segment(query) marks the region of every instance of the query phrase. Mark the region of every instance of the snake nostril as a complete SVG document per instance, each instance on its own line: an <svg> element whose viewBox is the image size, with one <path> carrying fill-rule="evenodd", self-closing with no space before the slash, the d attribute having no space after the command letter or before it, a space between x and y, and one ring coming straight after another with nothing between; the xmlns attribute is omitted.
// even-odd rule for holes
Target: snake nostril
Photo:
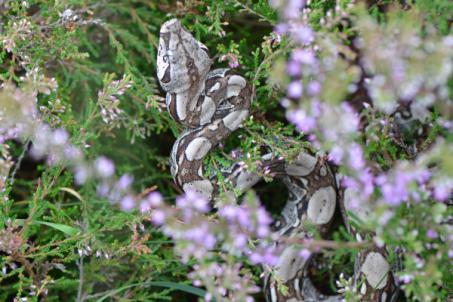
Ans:
<svg viewBox="0 0 453 302"><path fill-rule="evenodd" d="M171 81L170 70L170 66L168 66L165 71L164 76L159 80L163 83L169 83Z"/></svg>

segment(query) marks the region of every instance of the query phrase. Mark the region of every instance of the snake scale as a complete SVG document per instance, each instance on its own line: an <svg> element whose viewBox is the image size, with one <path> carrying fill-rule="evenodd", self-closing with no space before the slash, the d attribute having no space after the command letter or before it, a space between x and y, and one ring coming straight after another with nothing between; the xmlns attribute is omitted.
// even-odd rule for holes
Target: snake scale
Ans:
<svg viewBox="0 0 453 302"><path fill-rule="evenodd" d="M157 75L161 86L166 92L166 106L172 118L186 129L177 139L172 148L170 163L172 175L176 184L185 191L193 190L212 201L219 193L219 184L215 176L208 178L204 177L203 160L209 152L223 141L247 119L250 113L252 90L246 79L229 69L210 69L213 61L210 57L206 46L194 38L181 24L176 18L164 23L161 28L157 60ZM282 178L288 190L289 197L280 217L275 223L275 230L280 238L309 238L310 234L303 228L307 221L315 225L320 235L325 238L339 206L345 221L348 221L345 213L348 208L348 191L339 187L339 181L323 155L301 151L292 162L277 158L271 153L263 155L261 167ZM264 294L268 302L327 301L341 301L345 298L341 295L325 296L319 291L310 279L308 272L309 264L313 257L306 259L300 256L299 249L294 245L285 245L277 239L276 245L283 246L277 265L273 266L274 274L266 273L264 279ZM395 301L397 287L388 263L385 247L375 247L360 251L355 264L354 283L360 291L362 301ZM237 190L245 191L257 183L261 178L260 173L247 172L240 164L235 164L227 171L221 171ZM288 291L284 294L278 290L276 278L287 287ZM366 220L366 209L361 209L355 214ZM349 231L355 235L354 229L348 226Z"/></svg>

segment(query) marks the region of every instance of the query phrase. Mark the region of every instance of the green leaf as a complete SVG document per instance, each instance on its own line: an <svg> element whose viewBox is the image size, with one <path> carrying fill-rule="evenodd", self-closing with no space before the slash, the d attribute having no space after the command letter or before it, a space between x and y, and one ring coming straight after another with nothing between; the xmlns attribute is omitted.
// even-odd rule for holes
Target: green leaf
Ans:
<svg viewBox="0 0 453 302"><path fill-rule="evenodd" d="M67 225L56 223L47 222L43 221L32 221L37 224L46 225L53 228L58 230L68 235L72 236L76 235L79 231L78 229Z"/></svg>
<svg viewBox="0 0 453 302"><path fill-rule="evenodd" d="M35 224L45 225L60 231L68 235L72 236L76 235L79 231L78 229L67 225L56 223L49 222L43 221L35 220L30 223ZM25 221L25 219L16 219L16 221L19 225L23 225Z"/></svg>
<svg viewBox="0 0 453 302"><path fill-rule="evenodd" d="M83 198L82 197L78 192L71 188L65 187L60 187L59 190L62 191L66 192L74 196L81 201L83 201Z"/></svg>
<svg viewBox="0 0 453 302"><path fill-rule="evenodd" d="M126 285L117 289L111 291L102 297L95 301L97 302L101 302L108 298L113 296L113 295L117 294L126 289L138 286L148 286L163 287L171 289L178 290L188 293L192 294L199 297L204 298L207 292L206 291L186 284L164 281L151 281L149 282L145 282Z"/></svg>

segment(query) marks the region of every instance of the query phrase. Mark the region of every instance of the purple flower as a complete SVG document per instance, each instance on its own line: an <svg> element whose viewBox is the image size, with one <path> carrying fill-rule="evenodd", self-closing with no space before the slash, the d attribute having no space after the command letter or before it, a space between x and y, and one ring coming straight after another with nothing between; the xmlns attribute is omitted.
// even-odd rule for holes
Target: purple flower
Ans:
<svg viewBox="0 0 453 302"><path fill-rule="evenodd" d="M143 213L148 212L151 208L149 201L145 199L140 202L140 212Z"/></svg>
<svg viewBox="0 0 453 302"><path fill-rule="evenodd" d="M239 67L239 63L237 57L232 55L231 57L230 55L229 66L231 68L235 68Z"/></svg>
<svg viewBox="0 0 453 302"><path fill-rule="evenodd" d="M128 189L132 183L133 182L133 178L131 175L127 174L123 174L120 178L117 183L117 188L122 191L124 191Z"/></svg>
<svg viewBox="0 0 453 302"><path fill-rule="evenodd" d="M295 76L299 76L301 72L301 69L300 62L294 61L295 60L290 60L287 64L287 71L288 75L295 77Z"/></svg>
<svg viewBox="0 0 453 302"><path fill-rule="evenodd" d="M434 230L432 229L428 229L427 233L426 231L426 236L431 239L434 239L438 237L438 233Z"/></svg>
<svg viewBox="0 0 453 302"><path fill-rule="evenodd" d="M441 202L443 202L452 196L453 184L453 182L452 182L444 181L446 182L438 183L434 183L434 189L433 194L435 199Z"/></svg>
<svg viewBox="0 0 453 302"><path fill-rule="evenodd" d="M109 185L106 183L102 183L97 185L97 194L101 197L105 197L107 196L110 189Z"/></svg>
<svg viewBox="0 0 453 302"><path fill-rule="evenodd" d="M214 235L207 233L205 237L204 235L203 241L204 247L209 250L214 248L217 241Z"/></svg>
<svg viewBox="0 0 453 302"><path fill-rule="evenodd" d="M248 239L246 235L242 234L237 234L237 235L233 237L235 247L239 248L240 249L244 248L246 246L247 242Z"/></svg>
<svg viewBox="0 0 453 302"><path fill-rule="evenodd" d="M416 179L419 184L422 184L427 183L431 176L431 172L427 170L421 170L417 172L415 177Z"/></svg>
<svg viewBox="0 0 453 302"><path fill-rule="evenodd" d="M61 160L61 156L59 154L55 153L52 153L48 154L46 161L49 166L53 166L57 164Z"/></svg>
<svg viewBox="0 0 453 302"><path fill-rule="evenodd" d="M343 156L344 153L342 148L336 145L331 149L331 150L328 156L328 159L337 165L338 165L341 163Z"/></svg>
<svg viewBox="0 0 453 302"><path fill-rule="evenodd" d="M186 192L186 194L181 196L178 196L176 199L176 206L179 208L183 209L189 206L187 195L190 193Z"/></svg>
<svg viewBox="0 0 453 302"><path fill-rule="evenodd" d="M318 95L321 91L321 87L320 83L316 81L313 81L308 84L308 91L309 95L313 96Z"/></svg>
<svg viewBox="0 0 453 302"><path fill-rule="evenodd" d="M164 211L156 209L157 210L152 211L151 216L151 220L154 224L158 225L162 225L165 222L166 216L164 212Z"/></svg>
<svg viewBox="0 0 453 302"><path fill-rule="evenodd" d="M272 220L267 212L261 207L257 209L256 214L258 223L262 225L267 225L271 223L272 221Z"/></svg>
<svg viewBox="0 0 453 302"><path fill-rule="evenodd" d="M69 137L68 133L64 129L60 128L55 130L52 135L52 142L56 145L64 145L67 141Z"/></svg>
<svg viewBox="0 0 453 302"><path fill-rule="evenodd" d="M341 108L343 112L341 114L343 115L342 122L342 130L343 128L346 133L354 133L358 130L359 124L360 122L358 113L348 104L348 103L344 102L341 104Z"/></svg>
<svg viewBox="0 0 453 302"><path fill-rule="evenodd" d="M177 207L183 210L185 218L189 220L191 216L194 209L199 212L204 213L209 212L209 202L202 196L194 191L191 190L184 193L186 195L180 196L176 199L176 203Z"/></svg>
<svg viewBox="0 0 453 302"><path fill-rule="evenodd" d="M212 301L212 294L208 293L206 293L204 298L206 302L208 302Z"/></svg>
<svg viewBox="0 0 453 302"><path fill-rule="evenodd" d="M84 166L77 166L76 168L75 166L74 176L76 184L81 185L85 183L85 182L88 178L88 169Z"/></svg>
<svg viewBox="0 0 453 302"><path fill-rule="evenodd" d="M358 191L359 187L359 183L354 178L345 176L345 177L342 178L342 185L347 188L353 189L354 191Z"/></svg>
<svg viewBox="0 0 453 302"><path fill-rule="evenodd" d="M280 23L275 26L275 31L278 35L282 35L288 32L289 28L289 26L285 23Z"/></svg>
<svg viewBox="0 0 453 302"><path fill-rule="evenodd" d="M315 63L316 59L314 54L313 51L309 50L301 49L297 49L293 51L291 55L291 59L294 61L299 62L303 64L311 65Z"/></svg>
<svg viewBox="0 0 453 302"><path fill-rule="evenodd" d="M205 213L209 211L209 207L208 202L205 198L200 195L199 195L192 201L193 203L193 207L197 210L202 213Z"/></svg>
<svg viewBox="0 0 453 302"><path fill-rule="evenodd" d="M140 211L143 213L149 211L152 207L155 208L162 205L163 200L162 196L159 192L155 191L148 194L148 195L145 199L141 201L140 206Z"/></svg>
<svg viewBox="0 0 453 302"><path fill-rule="evenodd" d="M397 206L401 204L402 200L396 193L394 190L394 189L390 184L386 183L387 184L382 185L381 189L382 195L383 193L384 200L388 205L393 206Z"/></svg>
<svg viewBox="0 0 453 302"><path fill-rule="evenodd" d="M349 149L349 158L348 162L350 167L355 170L360 170L364 168L365 166L365 161L363 156L363 152L361 146L357 144L353 144Z"/></svg>
<svg viewBox="0 0 453 302"><path fill-rule="evenodd" d="M263 263L268 265L273 266L277 264L279 258L275 255L274 250L272 247L266 247L262 256L262 261Z"/></svg>
<svg viewBox="0 0 453 302"><path fill-rule="evenodd" d="M303 24L297 24L292 30L292 34L295 40L303 45L307 45L313 42L314 38L314 33L312 29L308 26Z"/></svg>
<svg viewBox="0 0 453 302"><path fill-rule="evenodd" d="M132 211L135 206L135 202L133 197L129 195L126 195L120 202L120 206L122 210L127 211Z"/></svg>
<svg viewBox="0 0 453 302"><path fill-rule="evenodd" d="M398 170L395 174L391 176L381 175L376 178L376 184L380 185L382 194L385 202L392 206L396 206L400 204L404 201L408 201L410 195L411 196L416 199L419 197L417 192L410 191L410 185L414 183L417 180L418 174L412 171L408 171Z"/></svg>
<svg viewBox="0 0 453 302"><path fill-rule="evenodd" d="M299 81L294 81L290 83L287 89L288 98L289 97L295 99L299 99L302 95L303 91L303 87L301 82Z"/></svg>
<svg viewBox="0 0 453 302"><path fill-rule="evenodd" d="M366 169L360 172L359 173L359 178L362 184L363 188L362 189L362 193L366 196L364 197L368 197L373 193L374 189L374 177L370 171L368 170L370 169Z"/></svg>
<svg viewBox="0 0 453 302"><path fill-rule="evenodd" d="M64 148L63 153L64 151L64 157L69 160L75 160L73 161L80 160L82 157L82 153L79 149L74 146L70 145L66 145Z"/></svg>
<svg viewBox="0 0 453 302"><path fill-rule="evenodd" d="M286 19L294 19L299 17L300 15L301 10L305 4L305 1L303 0L289 0L286 5L284 11L284 15Z"/></svg>
<svg viewBox="0 0 453 302"><path fill-rule="evenodd" d="M163 200L162 196L159 192L155 191L148 194L147 198L146 198L150 205L151 206L156 207L162 204Z"/></svg>
<svg viewBox="0 0 453 302"><path fill-rule="evenodd" d="M305 111L301 109L295 109L297 110L288 111L287 114L287 119L296 126L297 129L302 132L308 132L315 128L316 124L316 121L314 117L308 116L307 115Z"/></svg>
<svg viewBox="0 0 453 302"><path fill-rule="evenodd" d="M253 264L257 264L261 263L263 259L262 255L257 252L253 252L249 257L249 259Z"/></svg>
<svg viewBox="0 0 453 302"><path fill-rule="evenodd" d="M404 274L398 277L398 279L399 281L405 283L403 284L407 284L409 283L413 280L414 276L410 274Z"/></svg>
<svg viewBox="0 0 453 302"><path fill-rule="evenodd" d="M311 251L305 248L303 249L299 252L299 256L301 256L304 260L308 260L311 254Z"/></svg>
<svg viewBox="0 0 453 302"><path fill-rule="evenodd" d="M237 212L237 219L241 227L248 229L251 227L251 221L249 212L245 209L244 208L240 208Z"/></svg>
<svg viewBox="0 0 453 302"><path fill-rule="evenodd" d="M115 171L115 167L113 161L103 156L101 156L94 162L96 172L102 177L105 178L111 177L114 173Z"/></svg>
<svg viewBox="0 0 453 302"><path fill-rule="evenodd" d="M392 79L392 80L396 83L403 81L406 75L406 72L404 64L401 60L395 60L394 59L393 64L390 65L392 72L391 71Z"/></svg>
<svg viewBox="0 0 453 302"><path fill-rule="evenodd" d="M222 207L221 207L219 211L219 214L220 216L225 218L230 221L234 219L237 215L237 207L232 205L226 205Z"/></svg>
<svg viewBox="0 0 453 302"><path fill-rule="evenodd" d="M257 229L256 233L259 238L263 238L270 234L269 228L266 226L259 226Z"/></svg>
<svg viewBox="0 0 453 302"><path fill-rule="evenodd" d="M191 229L185 231L184 237L189 240L192 240L196 242L202 242L208 234L207 235L207 230L206 226L202 225L203 226L197 226Z"/></svg>

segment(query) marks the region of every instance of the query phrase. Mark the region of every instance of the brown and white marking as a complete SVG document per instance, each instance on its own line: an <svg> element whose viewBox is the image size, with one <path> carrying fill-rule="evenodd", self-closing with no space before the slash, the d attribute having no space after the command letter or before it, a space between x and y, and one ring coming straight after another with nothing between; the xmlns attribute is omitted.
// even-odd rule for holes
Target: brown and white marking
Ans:
<svg viewBox="0 0 453 302"><path fill-rule="evenodd" d="M204 177L203 160L211 150L224 140L243 123L250 113L251 99L251 89L244 77L234 74L230 69L217 69L210 71L212 63L207 47L193 37L175 18L164 23L161 28L157 60L157 76L161 86L167 92L166 105L171 117L186 128L173 145L170 160L172 175L177 185L185 191L195 191L212 201L219 193L217 179ZM275 232L283 238L288 237L303 238L307 237L305 227L307 223L314 225L322 237L326 235L333 220L339 199L344 214L344 205L338 197L337 182L331 168L327 165L323 156L316 156L302 150L293 162L289 162L274 158L274 154L268 154L262 157L262 169L282 178L288 189L289 197L280 217L275 223ZM341 301L341 296L323 296L315 287L307 275L307 268L310 261L299 256L297 247L278 240L275 245L285 245L275 269L276 274L289 289L288 294L284 295L277 289L274 275L267 273L265 279L265 291L267 301L277 302L320 301ZM365 276L367 283L363 289L368 300L383 302L394 292L392 279L384 250L375 249L370 251L363 251L359 259L360 268L356 272L356 280L360 274ZM236 188L243 192L257 183L263 173L251 173L236 164L222 174ZM224 192L231 197L233 192Z"/></svg>

